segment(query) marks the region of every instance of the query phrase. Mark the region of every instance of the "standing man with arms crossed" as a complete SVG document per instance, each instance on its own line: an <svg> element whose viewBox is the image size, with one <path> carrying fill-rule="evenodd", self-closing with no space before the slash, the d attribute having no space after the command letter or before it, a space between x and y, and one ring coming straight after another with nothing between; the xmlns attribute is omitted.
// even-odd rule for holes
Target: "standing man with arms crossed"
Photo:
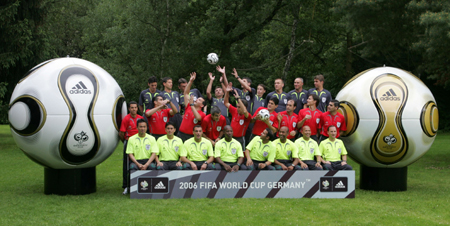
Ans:
<svg viewBox="0 0 450 226"><path fill-rule="evenodd" d="M347 152L343 142L339 139L336 138L337 134L336 126L328 126L328 132L329 138L321 142L319 146L320 151L323 157L321 161L323 166L326 170L353 170L351 166L347 164Z"/></svg>
<svg viewBox="0 0 450 226"><path fill-rule="evenodd" d="M128 154L131 161L130 166L130 170L152 170L156 169L156 164L152 162L157 159L157 153L159 153L159 149L156 141L154 137L146 133L147 129L147 123L142 119L138 119L137 124L138 122L138 128L139 132L133 136L129 138L129 142L127 146L127 150L126 153Z"/></svg>
<svg viewBox="0 0 450 226"><path fill-rule="evenodd" d="M194 137L189 139L185 143L184 141L184 146L180 154L180 158L183 163L183 170L213 170L214 168L213 163L214 159L214 155L213 148L211 142L202 137L202 128L200 125L196 125L193 129Z"/></svg>
<svg viewBox="0 0 450 226"><path fill-rule="evenodd" d="M294 109L296 109L296 103L293 99L289 99L287 104L286 107L286 111L279 112L277 116L278 120L279 123L278 128L285 126L289 128L289 132L287 138L294 142L298 132L297 129L298 115L294 113Z"/></svg>
<svg viewBox="0 0 450 226"><path fill-rule="evenodd" d="M340 106L338 100L332 100L328 105L327 110L328 108L328 111L322 114L320 122L321 132L321 136L319 142L319 143L324 140L328 138L328 127L332 125L337 127L336 128L337 130L337 134L336 138L340 137L343 131L346 131L346 124L344 116L340 113L339 114L338 110Z"/></svg>
<svg viewBox="0 0 450 226"><path fill-rule="evenodd" d="M233 132L232 126L226 125L224 131L225 137L216 143L215 152L214 157L216 158L216 162L220 164L215 165L216 170L224 169L228 172L237 172L240 168L243 161L244 154L243 153L241 144L236 140L232 138Z"/></svg>
<svg viewBox="0 0 450 226"><path fill-rule="evenodd" d="M175 131L175 127L174 123L169 121L165 126L166 135L160 137L157 141L159 152L158 156L156 160L157 164L157 170L181 170L182 168L180 157L181 150L183 149L183 144L182 140L174 135Z"/></svg>
<svg viewBox="0 0 450 226"><path fill-rule="evenodd" d="M126 154L126 150L129 137L130 137L138 133L137 122L138 119L143 119L143 117L137 114L138 108L138 104L134 101L130 101L129 105L129 109L128 107L130 113L123 118L120 129L119 136L124 145L123 148L123 183L122 188L124 189L123 193L124 195L128 193L128 160L128 155Z"/></svg>
<svg viewBox="0 0 450 226"><path fill-rule="evenodd" d="M272 131L267 127L261 134L260 136L255 136L252 140L247 146L245 151L246 163L245 165L241 165L242 170L248 169L249 170L275 170L275 167L272 166L272 164L275 160L276 149L272 141L275 137Z"/></svg>
<svg viewBox="0 0 450 226"><path fill-rule="evenodd" d="M274 97L276 97L278 100L278 104L276 109L275 110L276 113L287 110L286 109L286 107L288 95L283 91L284 85L284 81L280 78L276 78L274 83L275 91L271 92L266 96L265 105L268 106L269 101Z"/></svg>
<svg viewBox="0 0 450 226"><path fill-rule="evenodd" d="M233 133L233 138L237 140L241 145L243 150L245 147L246 142L245 141L245 134L250 123L253 117L247 111L247 107L248 103L246 100L242 100L237 93L232 87L231 81L226 89L225 98L225 105L229 110L232 117L231 125ZM237 108L233 106L229 103L229 93L234 91L234 95L238 103Z"/></svg>
<svg viewBox="0 0 450 226"><path fill-rule="evenodd" d="M149 88L142 91L139 98L139 108L140 112L145 113L147 109L151 109L154 107L153 102L153 98L157 95L161 93L161 91L157 89L157 79L155 76L151 76L148 80L148 84Z"/></svg>
<svg viewBox="0 0 450 226"><path fill-rule="evenodd" d="M189 95L191 86L194 81L196 77L196 72L192 72L189 82L185 88L184 93L184 102L190 104L185 107L185 112L183 116L183 120L180 126L180 131L179 129L178 135L184 142L194 136L192 130L195 125L199 125L200 127L202 119L206 116L202 109L204 105L204 100L202 97L198 97L195 101L193 97Z"/></svg>
<svg viewBox="0 0 450 226"><path fill-rule="evenodd" d="M301 170L302 168L298 166L298 150L296 145L292 141L287 139L287 135L289 130L287 127L281 127L279 133L280 137L273 142L276 148L276 152L274 166L278 170Z"/></svg>
<svg viewBox="0 0 450 226"><path fill-rule="evenodd" d="M325 112L327 107L329 103L332 99L331 93L327 90L323 88L324 82L324 76L320 74L321 75L316 75L314 78L314 84L315 88L313 88L308 91L310 95L311 94L314 94L318 96L320 101L319 101L317 109L318 108L321 112Z"/></svg>
<svg viewBox="0 0 450 226"><path fill-rule="evenodd" d="M320 130L319 132L320 124L320 118L322 114L317 108L318 103L319 99L317 95L313 94L309 94L307 101L308 108L302 109L299 113L299 120L297 124L297 128L301 128L306 125L311 129L311 138L315 140L317 143L318 139L318 135L320 135Z"/></svg>
<svg viewBox="0 0 450 226"><path fill-rule="evenodd" d="M316 141L310 138L311 132L309 126L303 126L303 136L296 140L295 144L299 151L298 156L299 154L299 165L305 170L323 170L321 163L322 161L321 154L319 148L319 147ZM317 160L317 163L314 159L315 156Z"/></svg>
<svg viewBox="0 0 450 226"><path fill-rule="evenodd" d="M298 114L301 109L307 108L307 104L306 106L308 95L308 91L304 89L303 88L303 79L299 77L294 80L294 87L295 89L290 91L288 94L289 98L294 100L296 102L296 106L297 106L294 111L295 114Z"/></svg>
<svg viewBox="0 0 450 226"><path fill-rule="evenodd" d="M177 110L177 113L170 118L169 121L174 122L175 128L176 130L175 135L179 129L182 119L182 117L180 113L180 94L176 91L172 90L173 86L173 82L172 78L168 77L163 77L162 81L164 88L164 89L161 93L161 97L162 95L165 100L171 100L169 101L171 102L166 104L167 108L171 108L171 104L170 103L174 104Z"/></svg>

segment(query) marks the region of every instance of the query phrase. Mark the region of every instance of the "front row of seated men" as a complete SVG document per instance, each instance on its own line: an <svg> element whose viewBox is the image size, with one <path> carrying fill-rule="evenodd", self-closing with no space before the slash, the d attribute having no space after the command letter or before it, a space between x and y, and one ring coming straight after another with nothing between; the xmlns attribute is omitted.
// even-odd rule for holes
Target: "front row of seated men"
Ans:
<svg viewBox="0 0 450 226"><path fill-rule="evenodd" d="M332 126L328 127L329 138L321 142L319 147L316 141L311 138L311 129L307 126L303 126L303 136L294 142L287 138L289 129L283 126L279 132L279 138L274 140L275 136L271 129L265 129L260 135L253 138L243 152L241 144L233 136L233 128L228 125L224 127L224 137L215 144L215 151L211 142L202 136L203 130L199 124L193 128L194 137L187 140L183 143L181 139L174 135L175 127L172 122L166 122L165 129L167 134L157 139L147 133L147 121L138 118L137 123L138 133L129 137L126 151L131 161L129 170L225 170L229 172L243 170L352 170L351 166L346 163L347 157L347 151L342 141L336 138L337 132L336 127Z"/></svg>

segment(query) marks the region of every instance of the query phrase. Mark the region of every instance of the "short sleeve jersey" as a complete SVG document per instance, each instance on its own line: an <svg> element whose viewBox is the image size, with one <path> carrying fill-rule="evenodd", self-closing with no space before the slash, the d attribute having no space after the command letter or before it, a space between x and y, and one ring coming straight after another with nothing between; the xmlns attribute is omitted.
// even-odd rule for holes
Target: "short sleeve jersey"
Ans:
<svg viewBox="0 0 450 226"><path fill-rule="evenodd" d="M294 113L298 114L301 109L303 109L304 104L308 103L307 102L308 95L308 91L304 89L303 89L299 92L298 92L294 89L295 90L291 90L288 94L288 97L296 102L297 106L294 111Z"/></svg>
<svg viewBox="0 0 450 226"><path fill-rule="evenodd" d="M284 111L286 110L286 106L288 98L288 94L284 92L283 92L280 94L276 93L276 91L274 91L270 93L266 96L265 105L265 106L269 106L268 105L269 100L273 97L277 97L279 101L277 108L274 111L278 113L279 112Z"/></svg>
<svg viewBox="0 0 450 226"><path fill-rule="evenodd" d="M276 151L273 142L269 141L269 142L264 144L261 139L260 136L255 136L247 146L246 149L250 151L250 157L252 160L261 161L269 161L273 163L275 158Z"/></svg>
<svg viewBox="0 0 450 226"><path fill-rule="evenodd" d="M251 132L255 135L259 135L268 127L263 121L257 120L256 120L254 124L253 131ZM278 123L277 114L274 110L270 115L269 122L273 127L278 128ZM267 108L261 107L254 113L255 114L251 117L256 117L260 110L265 109L267 110Z"/></svg>
<svg viewBox="0 0 450 226"><path fill-rule="evenodd" d="M280 160L291 160L295 158L298 158L298 149L292 141L288 139L287 138L285 143L283 143L279 140L281 139L277 139L273 141L274 145L275 145L276 151L275 159Z"/></svg>
<svg viewBox="0 0 450 226"><path fill-rule="evenodd" d="M252 113L253 107L253 103L255 98L256 90L253 88L250 89L253 91L249 92L248 90L242 90L237 88L233 88L237 90L238 94L239 95L241 99L245 99L247 102L248 103L247 110L250 113Z"/></svg>
<svg viewBox="0 0 450 226"><path fill-rule="evenodd" d="M201 121L198 121L195 117L192 111L192 109L190 105L189 104L186 108L185 114L184 114L182 122L180 126L180 131L186 134L193 135L193 129L195 125L201 125ZM201 110L196 111L199 113L202 118L202 119L206 116L205 113Z"/></svg>
<svg viewBox="0 0 450 226"><path fill-rule="evenodd" d="M289 133L292 131L296 130L296 128L298 120L298 115L294 113L290 116L287 113L287 111L282 111L284 112L279 112L278 114L282 115L282 119L280 124L280 128L284 126L288 127L289 129ZM291 139L295 137L289 134L287 137L287 139Z"/></svg>
<svg viewBox="0 0 450 226"><path fill-rule="evenodd" d="M180 154L183 148L183 143L181 139L179 137L175 136L171 139L168 138L166 134L157 140L157 144L159 149L159 152L158 157L160 161L178 161L180 156Z"/></svg>
<svg viewBox="0 0 450 226"><path fill-rule="evenodd" d="M124 136L126 141L127 140L130 139L128 138L138 133L137 124L137 120L139 119L143 119L143 117L137 114L135 118L133 118L130 113L123 118L120 129L120 132L124 132L125 134Z"/></svg>
<svg viewBox="0 0 450 226"><path fill-rule="evenodd" d="M166 91L163 91L159 94L165 99L167 99L171 101L176 107L178 112L180 112L180 100L179 93L176 91L171 91L170 93ZM167 106L170 110L171 106L170 103L168 103Z"/></svg>
<svg viewBox="0 0 450 226"><path fill-rule="evenodd" d="M223 129L226 124L226 120L224 116L220 114L219 121L214 121L211 115L211 113L203 118L201 123L203 131L203 132L206 136L212 140L216 140L219 136L220 133Z"/></svg>
<svg viewBox="0 0 450 226"><path fill-rule="evenodd" d="M194 88L192 90L191 88L189 95L192 95L193 97L194 102L195 102L197 98L202 97L203 99L203 97L199 90ZM184 95L185 94L181 93L179 95L179 103L182 111L183 110L184 112L186 105L185 107L184 99Z"/></svg>
<svg viewBox="0 0 450 226"><path fill-rule="evenodd" d="M252 117L250 113L248 113L248 117L246 119L245 116L238 113L237 108L231 105L229 105L229 111L232 116L232 120L230 124L233 130L233 137L241 137L245 136L246 131L251 121Z"/></svg>
<svg viewBox="0 0 450 226"><path fill-rule="evenodd" d="M323 160L332 162L341 161L341 156L343 155L347 155L347 151L342 140L336 138L334 142L333 142L328 139L321 141L319 147Z"/></svg>
<svg viewBox="0 0 450 226"><path fill-rule="evenodd" d="M154 137L150 135L146 134L144 137L140 137L139 134L136 134L129 138L127 145L126 153L129 154L133 154L136 160L149 159L151 155L151 153L155 153L157 154L159 153L159 149L156 141Z"/></svg>
<svg viewBox="0 0 450 226"><path fill-rule="evenodd" d="M156 112L149 117L147 117L149 124L149 128L150 134L155 134L159 135L166 134L165 128L165 124L169 121L169 118L173 117L170 114L171 109L164 109ZM151 109L147 109L148 112Z"/></svg>
<svg viewBox="0 0 450 226"><path fill-rule="evenodd" d="M336 126L337 131L337 135L336 138L337 138L341 135L338 133L342 130L343 131L347 131L345 119L343 115L338 112L337 113L335 116L331 115L330 112L326 111L328 112L323 113L321 117L320 124L320 128L322 129L321 134L327 137L328 137L328 132L327 134L328 128L328 127L332 125Z"/></svg>
<svg viewBox="0 0 450 226"><path fill-rule="evenodd" d="M220 157L222 161L227 162L231 162L236 163L239 157L244 157L244 155L242 149L242 145L237 140L233 139L229 142L228 142L223 138L215 144L215 150L214 157Z"/></svg>
<svg viewBox="0 0 450 226"><path fill-rule="evenodd" d="M139 106L143 106L143 112L146 112L147 109L151 109L154 108L153 98L157 95L161 95L161 91L157 89L154 94L149 91L149 89L146 89L142 91L139 98Z"/></svg>
<svg viewBox="0 0 450 226"><path fill-rule="evenodd" d="M228 117L228 110L224 104L224 100L223 98L219 99L213 97L211 100L211 108L212 106L216 106L220 109L222 116Z"/></svg>
<svg viewBox="0 0 450 226"><path fill-rule="evenodd" d="M303 125L304 126L309 126L311 130L311 135L317 135L317 132L320 127L320 118L322 114L318 109L312 111L308 108L304 108L306 109L302 109L299 113L299 122L303 120L304 119L306 115L311 115L311 118L306 120Z"/></svg>
<svg viewBox="0 0 450 226"><path fill-rule="evenodd" d="M211 143L210 141L206 139L201 138L203 139L199 142L196 142L194 137L185 141L183 148L180 154L180 156L184 156L188 158L191 161L206 161L210 156L214 156L213 148Z"/></svg>
<svg viewBox="0 0 450 226"><path fill-rule="evenodd" d="M321 153L319 149L318 145L316 141L310 138L309 140L305 140L303 136L295 141L295 147L296 145L298 149L298 153L300 160L314 160L314 157L318 155L321 156Z"/></svg>
<svg viewBox="0 0 450 226"><path fill-rule="evenodd" d="M261 107L265 107L268 105L265 105L265 99L262 97L258 97L256 94L253 102L252 111L251 110L252 116L256 111L256 110L260 108Z"/></svg>
<svg viewBox="0 0 450 226"><path fill-rule="evenodd" d="M317 107L321 112L325 112L327 111L327 107L329 103L332 99L331 93L328 90L324 89L321 91L320 92L318 91L314 88L313 88L308 91L310 93L307 95L313 94L317 94L315 95L319 96L319 103Z"/></svg>

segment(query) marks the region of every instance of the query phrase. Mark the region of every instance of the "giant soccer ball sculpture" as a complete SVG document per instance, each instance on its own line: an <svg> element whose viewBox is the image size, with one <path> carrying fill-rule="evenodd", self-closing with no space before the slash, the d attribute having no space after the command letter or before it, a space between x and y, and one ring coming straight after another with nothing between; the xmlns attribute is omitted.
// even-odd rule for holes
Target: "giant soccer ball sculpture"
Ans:
<svg viewBox="0 0 450 226"><path fill-rule="evenodd" d="M346 118L347 128L342 138L345 143L351 157L361 164L360 185L362 189L389 191L401 191L407 189L407 166L417 160L428 151L434 141L438 127L438 111L435 100L431 92L422 81L410 73L400 69L389 67L382 67L367 70L355 76L345 84L336 97L340 102L341 106L339 110Z"/></svg>
<svg viewBox="0 0 450 226"><path fill-rule="evenodd" d="M122 118L126 113L126 106L123 94L116 81L104 70L98 66L88 61L75 58L60 58L44 62L31 69L16 86L10 100L9 119L13 138L19 147L29 158L45 167L45 194L88 194L96 191L95 167L111 155L119 141L118 132Z"/></svg>

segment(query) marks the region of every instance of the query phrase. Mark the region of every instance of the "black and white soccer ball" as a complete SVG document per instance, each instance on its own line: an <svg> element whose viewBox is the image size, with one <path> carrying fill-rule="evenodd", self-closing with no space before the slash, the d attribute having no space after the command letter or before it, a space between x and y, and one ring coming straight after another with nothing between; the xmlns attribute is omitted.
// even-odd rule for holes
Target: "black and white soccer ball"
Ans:
<svg viewBox="0 0 450 226"><path fill-rule="evenodd" d="M207 59L208 63L213 64L211 65L217 64L219 59L217 54L215 53L210 53L209 55L208 53Z"/></svg>

